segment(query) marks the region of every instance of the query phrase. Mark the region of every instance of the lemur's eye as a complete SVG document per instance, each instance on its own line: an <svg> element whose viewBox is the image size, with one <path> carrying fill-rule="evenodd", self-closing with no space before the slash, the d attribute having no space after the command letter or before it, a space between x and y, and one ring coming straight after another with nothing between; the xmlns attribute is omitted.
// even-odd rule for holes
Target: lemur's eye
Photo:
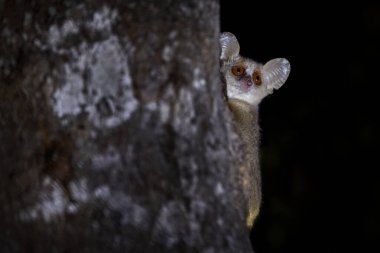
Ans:
<svg viewBox="0 0 380 253"><path fill-rule="evenodd" d="M239 65L236 65L232 67L231 70L232 74L239 77L239 76L243 76L245 73L245 68L243 66Z"/></svg>
<svg viewBox="0 0 380 253"><path fill-rule="evenodd" d="M261 73L257 70L255 70L252 75L252 79L254 83L258 86L260 86L262 83Z"/></svg>

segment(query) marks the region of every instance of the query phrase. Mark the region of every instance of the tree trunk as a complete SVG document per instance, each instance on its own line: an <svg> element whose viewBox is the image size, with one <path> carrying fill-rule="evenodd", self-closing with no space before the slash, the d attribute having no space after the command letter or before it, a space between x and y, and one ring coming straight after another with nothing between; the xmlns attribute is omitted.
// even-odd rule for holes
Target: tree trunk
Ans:
<svg viewBox="0 0 380 253"><path fill-rule="evenodd" d="M238 181L238 165L243 159L222 92L222 83L219 76L219 5L217 0L155 1L130 0L126 1L52 1L48 4L43 0L0 1L1 23L0 36L0 252L252 252L245 224L245 213L240 206L241 192Z"/></svg>

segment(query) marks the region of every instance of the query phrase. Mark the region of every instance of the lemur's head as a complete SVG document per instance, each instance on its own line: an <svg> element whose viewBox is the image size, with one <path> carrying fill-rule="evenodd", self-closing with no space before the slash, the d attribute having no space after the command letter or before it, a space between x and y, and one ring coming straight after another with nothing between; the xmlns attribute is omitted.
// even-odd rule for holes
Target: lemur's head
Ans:
<svg viewBox="0 0 380 253"><path fill-rule="evenodd" d="M277 58L269 61L263 65L247 58L242 57L239 55L240 47L236 37L232 34L227 32L222 34L220 38L221 50L220 61L221 59L221 71L224 75L227 87L227 94L228 98L237 99L242 100L252 105L257 106L265 96L272 93L274 89L279 89L284 84L288 77L290 72L290 64L285 58Z"/></svg>

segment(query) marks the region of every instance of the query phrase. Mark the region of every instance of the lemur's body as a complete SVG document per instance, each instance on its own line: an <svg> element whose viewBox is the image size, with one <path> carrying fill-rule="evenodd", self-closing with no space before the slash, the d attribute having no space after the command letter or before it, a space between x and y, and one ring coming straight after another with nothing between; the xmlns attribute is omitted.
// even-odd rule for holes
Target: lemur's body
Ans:
<svg viewBox="0 0 380 253"><path fill-rule="evenodd" d="M261 200L261 184L259 156L259 141L258 108L259 104L264 97L273 92L273 89L278 89L284 84L290 72L290 64L286 59L280 58L271 60L264 65L257 63L250 59L244 58L239 55L240 48L238 42L233 34L229 33L223 33L220 38L221 48L222 49L220 58L221 62L221 71L226 82L228 103L230 109L234 116L238 133L244 145L245 157L245 163L239 167L241 177L240 181L243 189L244 199L247 205L247 226L251 228L255 219L259 212Z"/></svg>
<svg viewBox="0 0 380 253"><path fill-rule="evenodd" d="M243 101L236 99L229 99L228 104L230 109L233 114L237 131L240 136L244 145L245 152L244 153L244 159L245 163L239 167L239 172L240 184L242 185L244 194L243 198L247 203L248 206L247 225L250 229L254 221L259 212L261 200L261 181L259 157L259 144L260 140L258 120L258 107L253 107L249 104Z"/></svg>

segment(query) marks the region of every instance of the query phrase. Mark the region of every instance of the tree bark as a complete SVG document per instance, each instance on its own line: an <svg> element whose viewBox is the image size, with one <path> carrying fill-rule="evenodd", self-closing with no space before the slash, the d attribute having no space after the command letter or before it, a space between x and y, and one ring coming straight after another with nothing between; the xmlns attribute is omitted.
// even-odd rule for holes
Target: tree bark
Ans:
<svg viewBox="0 0 380 253"><path fill-rule="evenodd" d="M0 252L252 252L244 220L246 212L242 210L240 201L242 194L238 181L238 168L243 156L239 152L240 144L234 131L222 92L222 83L219 76L219 4L217 0L112 1L60 1L0 1L1 21L0 46Z"/></svg>

